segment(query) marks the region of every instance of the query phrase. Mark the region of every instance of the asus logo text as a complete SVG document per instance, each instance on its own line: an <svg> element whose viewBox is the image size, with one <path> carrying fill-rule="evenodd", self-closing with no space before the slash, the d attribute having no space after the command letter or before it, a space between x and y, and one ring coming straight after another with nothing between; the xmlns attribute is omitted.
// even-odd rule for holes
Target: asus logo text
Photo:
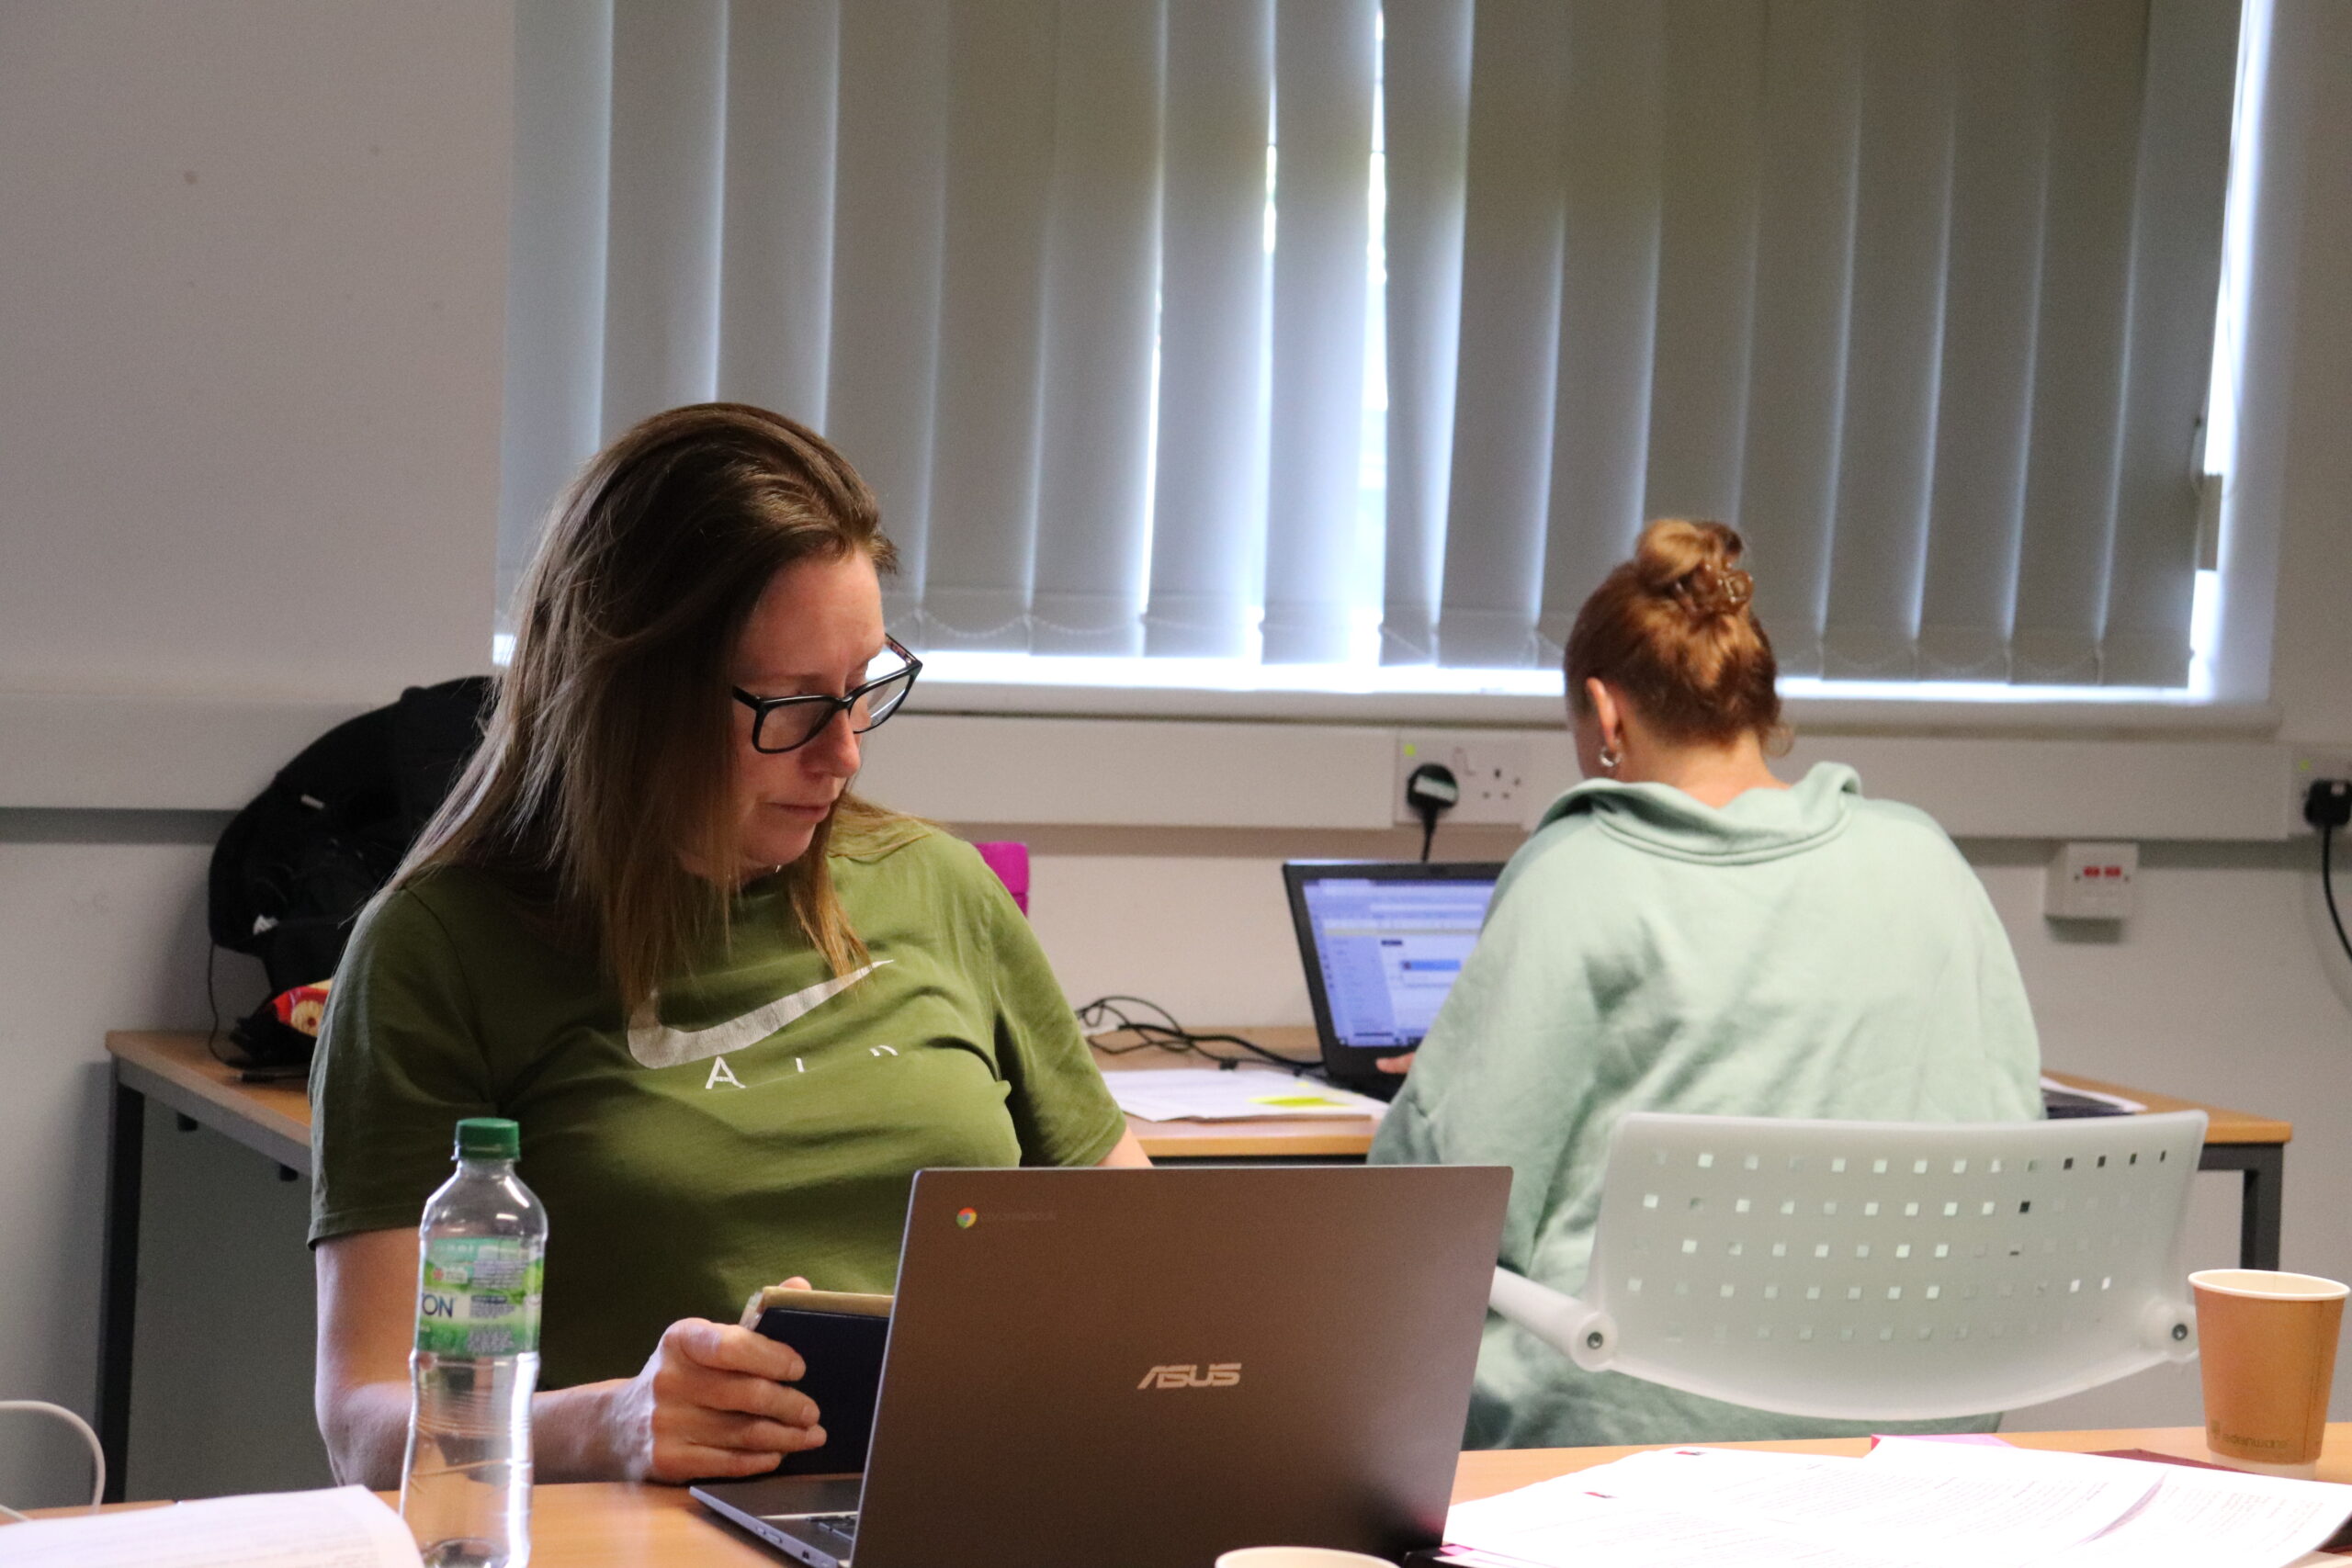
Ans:
<svg viewBox="0 0 2352 1568"><path fill-rule="evenodd" d="M1138 1390L1229 1387L1238 1385L1241 1380L1241 1363L1211 1363L1204 1371L1197 1364L1171 1364L1153 1366L1136 1386Z"/></svg>

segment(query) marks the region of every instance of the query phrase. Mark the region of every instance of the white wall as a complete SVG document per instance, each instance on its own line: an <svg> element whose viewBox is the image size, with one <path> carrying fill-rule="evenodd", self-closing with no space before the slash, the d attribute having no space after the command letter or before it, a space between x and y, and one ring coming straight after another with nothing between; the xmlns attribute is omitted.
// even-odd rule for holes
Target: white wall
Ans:
<svg viewBox="0 0 2352 1568"><path fill-rule="evenodd" d="M24 0L0 18L0 703L17 694L202 692L362 701L470 665L488 637L511 11L471 0L388 6L354 0L213 0L207 6ZM106 1028L202 1024L200 874L217 814L26 809L0 799L0 1388L89 1407L95 1346ZM2018 947L2053 1063L2292 1117L2286 1256L2322 1272L2352 1269L2352 1223L2335 1201L2352 1165L2352 1104L2341 1091L2352 1040L2352 967L2321 942L2308 841L2148 846L2141 916L2113 942L2064 941L2034 913L2042 845L2009 840L1968 843ZM243 1150L158 1131L131 1480L141 1495L313 1482L318 1455L302 1392L309 1325L299 1194ZM1288 855L1410 853L1400 832L1014 826L1036 844L1037 925L1073 996L1137 991L1202 1021L1303 1022L1306 1014L1274 865ZM2314 157L2287 262L2297 286L2278 491L2285 527L2275 688L2287 736L2352 746L2352 624L2343 570L2351 558L2352 197L2331 154ZM2335 63L2308 108L2315 150L2352 141L2352 7L2286 0L2315 56ZM0 1502L68 1501L77 1465L48 1434L0 1429ZM2083 1397L2056 1420L2194 1419L2193 1382L2176 1376ZM2227 1258L2235 1218L2222 1178L2202 1179L2196 1260ZM185 737L172 738L152 791L109 802L169 806ZM1449 852L1500 854L1510 837L1448 834ZM228 971L236 1009L253 1001L250 971ZM1080 747L1055 761L1075 773L1098 761ZM203 758L207 792L235 771Z"/></svg>
<svg viewBox="0 0 2352 1568"><path fill-rule="evenodd" d="M473 0L11 0L0 24L0 684L8 690L350 695L478 668L491 628L511 105L510 10Z"/></svg>
<svg viewBox="0 0 2352 1568"><path fill-rule="evenodd" d="M143 770L162 805L208 738L156 697L375 699L482 664L491 629L511 117L512 6L489 0L14 0L0 8L0 711L116 713L99 694L143 694L149 723L0 725L0 774L42 773L44 804L66 805L104 750ZM105 1132L103 1030L129 1023L203 1024L200 879L218 816L0 811L0 1391L92 1407ZM308 1363L274 1303L303 1300L235 1273L254 1239L305 1269L271 1170L267 1205L213 1183L198 1150L162 1139L152 1180L161 1213L213 1215L216 1292L173 1300L169 1285L197 1269L185 1225L158 1227L156 1299L179 1320L143 1322L160 1373L196 1372L177 1412L141 1396L141 1462L164 1490L203 1490L317 1473L306 1412L215 1402L206 1382L259 1344ZM70 1438L14 1417L0 1434L0 1502L68 1502L82 1483Z"/></svg>
<svg viewBox="0 0 2352 1568"><path fill-rule="evenodd" d="M16 1397L45 1398L89 1413L93 1407L108 1080L96 1045L109 1020L145 1015L201 1027L203 945L198 900L205 852L177 822L90 823L0 812L0 1389ZM85 1462L62 1429L13 1416L0 1433L0 1501L74 1502Z"/></svg>

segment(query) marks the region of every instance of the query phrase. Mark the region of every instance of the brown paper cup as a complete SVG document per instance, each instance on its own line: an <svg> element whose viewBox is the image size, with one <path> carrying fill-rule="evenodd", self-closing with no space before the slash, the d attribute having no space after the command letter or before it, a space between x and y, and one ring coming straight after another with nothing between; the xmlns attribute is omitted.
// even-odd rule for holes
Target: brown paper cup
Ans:
<svg viewBox="0 0 2352 1568"><path fill-rule="evenodd" d="M2213 1269L2189 1275L2196 1303L2208 1447L2215 1461L2233 1468L2309 1478L2315 1472L2323 1435L2347 1285L2314 1276L2263 1270Z"/></svg>

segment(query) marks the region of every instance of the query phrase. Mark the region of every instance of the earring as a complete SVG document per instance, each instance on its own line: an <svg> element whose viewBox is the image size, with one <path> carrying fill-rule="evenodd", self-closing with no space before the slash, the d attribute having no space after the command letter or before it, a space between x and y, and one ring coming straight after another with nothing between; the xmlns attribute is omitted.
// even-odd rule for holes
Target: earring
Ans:
<svg viewBox="0 0 2352 1568"><path fill-rule="evenodd" d="M1623 760L1618 753L1605 744L1600 750L1598 760L1605 772L1614 773Z"/></svg>

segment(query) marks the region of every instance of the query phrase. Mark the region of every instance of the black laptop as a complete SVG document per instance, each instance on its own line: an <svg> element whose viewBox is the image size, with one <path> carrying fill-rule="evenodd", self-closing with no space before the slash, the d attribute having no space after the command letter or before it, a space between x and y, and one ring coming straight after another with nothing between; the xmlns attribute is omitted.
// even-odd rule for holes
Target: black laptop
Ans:
<svg viewBox="0 0 2352 1568"><path fill-rule="evenodd" d="M1267 1167L1247 1168L924 1170L914 1183L873 1436L863 1477L788 1476L698 1485L695 1497L811 1568L1207 1568L1221 1552L1253 1544L1319 1545L1394 1559L1440 1543L1509 1189L1509 1170L1491 1167Z"/></svg>
<svg viewBox="0 0 2352 1568"><path fill-rule="evenodd" d="M1476 942L1503 867L1496 863L1386 863L1290 862L1283 868L1327 1074L1336 1082L1385 1099L1393 1096L1402 1079L1376 1069L1376 1061L1418 1048Z"/></svg>

